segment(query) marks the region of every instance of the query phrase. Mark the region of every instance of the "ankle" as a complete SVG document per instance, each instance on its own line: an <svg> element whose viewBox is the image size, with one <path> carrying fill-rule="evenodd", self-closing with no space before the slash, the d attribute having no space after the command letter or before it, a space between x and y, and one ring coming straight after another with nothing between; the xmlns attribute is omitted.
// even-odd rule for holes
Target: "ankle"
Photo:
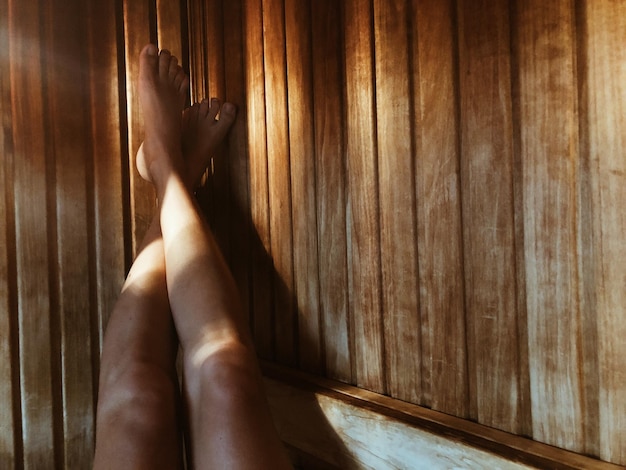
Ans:
<svg viewBox="0 0 626 470"><path fill-rule="evenodd" d="M173 145L167 145L162 142L145 140L143 152L148 157L144 163L148 174L148 178L157 188L166 182L171 176L176 175L183 176L185 173L180 149Z"/></svg>

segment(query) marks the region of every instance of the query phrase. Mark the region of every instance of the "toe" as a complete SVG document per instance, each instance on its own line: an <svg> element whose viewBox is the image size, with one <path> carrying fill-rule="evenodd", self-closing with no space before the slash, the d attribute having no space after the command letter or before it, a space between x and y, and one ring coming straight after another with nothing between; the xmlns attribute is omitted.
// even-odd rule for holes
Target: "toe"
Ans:
<svg viewBox="0 0 626 470"><path fill-rule="evenodd" d="M181 85L185 77L185 73L181 67L177 65L174 70L174 74L173 75L170 73L171 78L177 90L180 90Z"/></svg>
<svg viewBox="0 0 626 470"><path fill-rule="evenodd" d="M167 79L169 75L169 71L171 58L171 53L165 49L161 49L159 56L159 76L164 79Z"/></svg>
<svg viewBox="0 0 626 470"><path fill-rule="evenodd" d="M158 51L157 47L153 44L147 44L142 50L140 54L140 74L151 73L156 73L157 69L158 57Z"/></svg>
<svg viewBox="0 0 626 470"><path fill-rule="evenodd" d="M206 116L209 108L208 107L208 101L205 99L203 99L199 106L198 117L200 119L204 119Z"/></svg>
<svg viewBox="0 0 626 470"><path fill-rule="evenodd" d="M208 119L213 120L215 119L219 111L220 107L220 100L216 98L211 98L211 101L207 117Z"/></svg>
<svg viewBox="0 0 626 470"><path fill-rule="evenodd" d="M225 135L228 130L234 122L236 115L236 110L235 106L231 103L223 103L225 104L221 107L219 119L215 122L214 127L217 135Z"/></svg>
<svg viewBox="0 0 626 470"><path fill-rule="evenodd" d="M199 107L199 103L195 103L190 107L186 108L183 112L182 122L183 140L183 145L188 147L193 144L193 139L195 135L198 112Z"/></svg>
<svg viewBox="0 0 626 470"><path fill-rule="evenodd" d="M170 60L169 69L169 73L168 73L170 81L174 81L179 71L179 69L182 70L178 64L178 60L175 56L171 56Z"/></svg>
<svg viewBox="0 0 626 470"><path fill-rule="evenodd" d="M189 78L183 71L183 78L181 83L179 87L179 93L184 95L188 92L189 88Z"/></svg>
<svg viewBox="0 0 626 470"><path fill-rule="evenodd" d="M195 104L190 107L186 108L183 110L182 119L182 125L183 129L186 129L189 125L194 108Z"/></svg>
<svg viewBox="0 0 626 470"><path fill-rule="evenodd" d="M224 121L229 127L235 119L236 115L236 109L235 105L229 102L225 102L221 109L219 122Z"/></svg>

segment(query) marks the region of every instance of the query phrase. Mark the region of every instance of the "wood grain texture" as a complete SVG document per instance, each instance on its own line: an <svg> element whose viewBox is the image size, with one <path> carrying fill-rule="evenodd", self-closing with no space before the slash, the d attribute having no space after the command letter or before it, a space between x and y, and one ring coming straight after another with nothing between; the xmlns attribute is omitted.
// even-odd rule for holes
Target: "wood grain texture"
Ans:
<svg viewBox="0 0 626 470"><path fill-rule="evenodd" d="M297 318L295 314L293 260L291 182L288 123L286 44L285 19L283 0L263 0L263 34L266 97L265 108L267 123L267 156L270 230L271 234L270 244L274 271L273 287L274 303L274 325L276 338L281 338L276 343L276 358L280 363L296 365L297 361Z"/></svg>
<svg viewBox="0 0 626 470"><path fill-rule="evenodd" d="M228 208L229 218L229 237L231 245L230 266L238 288L244 310L252 323L251 278L251 219L250 215L248 146L246 125L247 121L245 78L243 24L243 2L240 0L224 1L223 10L224 20L225 94L224 99L234 104L237 108L237 118L228 135L227 153L223 157L228 159L230 182L230 195Z"/></svg>
<svg viewBox="0 0 626 470"><path fill-rule="evenodd" d="M221 60L222 49L216 46L221 46L221 14L217 14L220 10L221 6L219 1L198 1L192 0L188 2L189 14L190 72L191 92L191 103L199 103L204 99L210 100L213 96L217 97L215 93L216 81L220 87L223 83L218 67L210 66L209 61ZM215 168L216 159L211 156L210 164L201 178L199 187L195 191L195 197L209 226L215 235L220 246L224 243L223 222L216 226L218 219L225 217L223 211L219 210L220 206L216 201L213 175ZM219 24L218 32L214 31L214 24ZM220 44L213 44L217 37ZM211 47L204 46L209 43ZM213 92L209 88L213 86Z"/></svg>
<svg viewBox="0 0 626 470"><path fill-rule="evenodd" d="M76 135L89 135L90 131L86 60L86 29L79 19L84 17L83 6L74 2L52 0L46 4L45 76L47 80L46 95L48 103L47 123L50 140L47 151L55 181L56 232L53 236L56 242L55 277L54 287L57 291L52 297L56 304L53 308L58 317L54 325L60 330L52 332L60 342L62 401L63 465L67 468L75 468L91 461L94 449L93 434L95 426L94 393L92 382L90 292L95 286L91 278L94 271L89 249L87 177L90 166L88 139L76 139Z"/></svg>
<svg viewBox="0 0 626 470"><path fill-rule="evenodd" d="M294 290L298 320L299 366L304 370L321 373L323 369L319 297L319 270L317 206L317 198L315 158L313 77L311 15L311 1L285 0L285 7L289 136L293 235Z"/></svg>
<svg viewBox="0 0 626 470"><path fill-rule="evenodd" d="M46 159L44 117L42 110L43 96L42 45L40 22L42 13L37 4L30 2L11 2L9 10L9 47L13 118L12 124L14 149L13 170L15 225L18 322L19 366L23 450L23 467L28 468L41 468L55 461L49 450L55 448L52 373L53 350L51 328L51 290L49 246L54 243L54 234L49 232L48 200L50 179L48 173L51 169Z"/></svg>
<svg viewBox="0 0 626 470"><path fill-rule="evenodd" d="M207 83L206 79L207 67L205 50L203 44L205 33L204 13L205 1L201 0L187 0L188 30L189 56L190 89L191 103L199 102L207 96Z"/></svg>
<svg viewBox="0 0 626 470"><path fill-rule="evenodd" d="M549 6L540 2L529 1L517 5L516 31L520 113L523 206L524 210L524 238L527 294L529 357L533 438L569 450L582 451L584 439L582 431L582 380L579 363L581 326L578 293L578 265L576 216L578 151L577 89L574 65L574 28L573 5L570 1L551 2Z"/></svg>
<svg viewBox="0 0 626 470"><path fill-rule="evenodd" d="M360 457L357 468L364 468L363 460L387 454L388 449L380 449L379 443L389 443L391 450L399 450L373 468L396 464L393 468L457 468L453 464L442 462L422 463L420 454L432 459L431 449L425 449L412 460L397 464L397 460L411 453L401 444L413 430L430 433L432 438L441 437L449 442L441 447L437 457L454 459L459 445L463 446L471 460L484 451L494 460L475 467L469 462L460 464L458 468L491 468L519 464L542 469L595 469L616 470L624 467L540 443L467 420L418 406L346 384L268 363L261 362L269 397L278 429L284 432L284 439L294 447L341 468L353 468L355 455ZM344 428L341 423L354 418L355 425L362 416L368 422ZM423 437L416 432L408 446L421 445ZM401 432L392 437L395 425L413 429L407 433ZM382 420L392 422L391 426L370 427L371 424ZM284 411L293 407L293 400L299 401L297 414ZM363 428L368 428L373 432L355 440ZM341 416L326 412L332 408ZM371 452L363 452L364 447L370 448ZM432 439L431 443L436 445L437 439ZM297 419L304 414L306 419ZM331 408L324 405L333 403ZM374 432L379 438L373 439Z"/></svg>
<svg viewBox="0 0 626 470"><path fill-rule="evenodd" d="M626 411L624 293L624 156L625 6L617 0L538 2L417 1L180 0L29 2L0 0L0 163L0 468L89 467L93 440L93 411L102 333L143 225L153 216L153 190L137 178L131 158L141 140L141 115L134 86L138 52L147 41L155 41L188 58L195 99L215 94L238 105L238 118L215 164L207 199L250 319L259 356L343 381L325 395L350 403L349 413L367 419L347 422L342 406L328 408L353 452L334 437L326 419L317 431L304 429L308 454L363 458L362 430L399 442L413 431L394 432L397 418L511 458L548 468L608 468L612 466L541 444L545 442L626 465ZM320 403L306 399L293 409L308 414ZM503 431L531 436L533 442ZM366 391L384 392L407 402Z"/></svg>
<svg viewBox="0 0 626 470"><path fill-rule="evenodd" d="M143 117L139 99L136 80L139 75L139 64L138 57L141 50L147 43L156 41L156 19L154 15L154 5L153 0L140 0L136 1L124 1L124 36L126 73L126 93L127 103L129 155L127 160L129 165L132 239L132 251L134 255L151 221L156 209L156 197L152 185L141 177L136 168L135 160L136 154L143 139Z"/></svg>
<svg viewBox="0 0 626 470"><path fill-rule="evenodd" d="M459 43L461 147L463 157L461 166L465 275L466 307L470 387L470 415L481 423L516 433L529 433L530 408L522 410L521 404L527 402L528 391L522 388L529 370L520 356L519 343L525 341L525 333L518 328L518 316L525 313L517 311L516 255L513 189L513 130L512 113L509 16L508 1L482 3L459 1Z"/></svg>
<svg viewBox="0 0 626 470"><path fill-rule="evenodd" d="M224 54L224 30L223 9L221 0L206 3L205 10L205 36L202 42L206 45L206 52L207 74L205 78L208 82L206 98L216 97L223 100L225 93L225 83L224 66L226 58ZM213 219L214 232L224 255L228 261L231 256L230 237L228 228L230 213L228 209L230 194L230 170L226 145L221 145L212 157L212 173L210 177L211 196L213 208Z"/></svg>
<svg viewBox="0 0 626 470"><path fill-rule="evenodd" d="M406 98L410 96L409 67L408 3L404 0L391 1L377 0L373 2L375 51L377 137L380 209L380 229L382 284L382 306L384 315L385 372L388 392L391 396L415 403L421 399L421 380L420 331L417 280L416 213L415 192L407 189L415 187L413 143L411 137L411 101Z"/></svg>
<svg viewBox="0 0 626 470"><path fill-rule="evenodd" d="M171 53L177 57L181 66L185 66L187 59L183 54L183 45L182 24L183 14L180 1L166 0L156 0L157 43L160 48L167 48Z"/></svg>
<svg viewBox="0 0 626 470"><path fill-rule="evenodd" d="M459 136L456 93L456 49L454 29L455 10L452 2L421 1L411 3L412 58L414 122L413 129L415 143L415 187L417 203L417 241L418 249L422 395L419 403L458 416L468 416L468 400L467 355L465 343L464 286L461 216Z"/></svg>
<svg viewBox="0 0 626 470"><path fill-rule="evenodd" d="M347 223L351 334L353 335L355 376L357 385L381 393L385 392L385 374L381 296L380 226L379 218L378 177L376 154L376 126L372 45L373 40L370 29L373 11L369 3L350 0L345 3L344 19L346 88L345 93L345 126L348 196Z"/></svg>
<svg viewBox="0 0 626 470"><path fill-rule="evenodd" d="M530 467L472 447L464 443L433 434L358 405L344 402L334 396L314 393L283 384L277 381L266 379L265 384L271 408L279 434L289 445L303 450L338 468L345 469L376 469L421 468L426 469L455 468L496 468L504 470L526 469Z"/></svg>
<svg viewBox="0 0 626 470"><path fill-rule="evenodd" d="M251 217L254 231L251 235L252 253L252 275L253 328L255 344L259 355L264 358L272 358L274 353L274 335L272 323L273 316L271 290L272 283L269 208L266 114L265 109L265 74L263 66L263 35L262 4L261 0L244 1L244 18L246 97L250 186L250 195Z"/></svg>
<svg viewBox="0 0 626 470"><path fill-rule="evenodd" d="M15 263L15 226L13 200L13 185L12 172L14 155L13 149L9 43L8 26L8 3L3 0L0 4L0 157L0 336L0 468L14 468L20 458L19 449L21 442L21 422L19 414L19 394L15 393L17 388L18 377L16 368L17 314L15 302L16 280Z"/></svg>
<svg viewBox="0 0 626 470"><path fill-rule="evenodd" d="M315 143L315 162L317 197L317 207L320 304L326 375L349 383L353 381L352 371L352 357L349 331L347 254L346 237L346 196L345 147L342 134L343 96L343 53L337 46L342 40L342 22L340 5L333 0L311 1L312 34L313 86Z"/></svg>
<svg viewBox="0 0 626 470"><path fill-rule="evenodd" d="M602 459L626 465L626 346L623 339L626 335L626 319L623 314L626 303L626 269L623 262L626 256L624 237L626 230L626 160L624 156L626 141L626 54L623 45L626 40L626 3L613 1L583 2L586 35L582 46L585 52L584 72L587 86L586 102L582 104L588 123L589 166L591 185L591 229L588 225L580 229L592 231L594 257L592 266L596 304L591 308L597 315L597 348L599 371L599 454Z"/></svg>
<svg viewBox="0 0 626 470"><path fill-rule="evenodd" d="M126 243L130 238L130 210L128 189L128 154L126 110L125 104L124 73L118 54L123 45L118 40L123 22L122 14L114 4L93 0L88 3L89 74L87 78L89 85L89 106L91 127L90 136L93 179L93 207L94 227L92 232L95 254L97 288L95 298L97 306L96 332L91 339L100 354L103 341L104 331L116 299L121 289L130 255L130 246Z"/></svg>

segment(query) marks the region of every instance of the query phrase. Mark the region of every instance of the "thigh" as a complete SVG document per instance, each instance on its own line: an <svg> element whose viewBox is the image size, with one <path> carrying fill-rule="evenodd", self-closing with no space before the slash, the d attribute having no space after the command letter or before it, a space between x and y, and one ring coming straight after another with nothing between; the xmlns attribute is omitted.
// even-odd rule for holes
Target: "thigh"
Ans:
<svg viewBox="0 0 626 470"><path fill-rule="evenodd" d="M102 384L99 397L96 436L96 451L94 461L94 469L155 468L173 469L182 468L182 436L179 416L180 400L178 396L177 384L164 371L157 369L152 365L138 361L136 365L127 365L115 382Z"/></svg>

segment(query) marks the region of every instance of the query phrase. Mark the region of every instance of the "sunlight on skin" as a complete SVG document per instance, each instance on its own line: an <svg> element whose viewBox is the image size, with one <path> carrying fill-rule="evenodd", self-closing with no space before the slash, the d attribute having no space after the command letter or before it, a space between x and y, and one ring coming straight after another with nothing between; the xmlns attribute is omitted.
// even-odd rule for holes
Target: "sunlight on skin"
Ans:
<svg viewBox="0 0 626 470"><path fill-rule="evenodd" d="M232 326L223 321L222 320L222 325L212 327L211 329L206 329L203 336L208 340L189 354L189 363L195 368L200 368L204 363L205 365L213 355L226 349L232 344L232 339L215 339L218 338L231 338Z"/></svg>
<svg viewBox="0 0 626 470"><path fill-rule="evenodd" d="M122 288L121 293L123 293L130 289L141 289L142 280L153 274L153 267L150 263L146 263L142 261L144 258L149 259L153 259L158 256L162 249L158 242L159 240L153 240L141 250L137 257L133 267L129 273L125 283Z"/></svg>

